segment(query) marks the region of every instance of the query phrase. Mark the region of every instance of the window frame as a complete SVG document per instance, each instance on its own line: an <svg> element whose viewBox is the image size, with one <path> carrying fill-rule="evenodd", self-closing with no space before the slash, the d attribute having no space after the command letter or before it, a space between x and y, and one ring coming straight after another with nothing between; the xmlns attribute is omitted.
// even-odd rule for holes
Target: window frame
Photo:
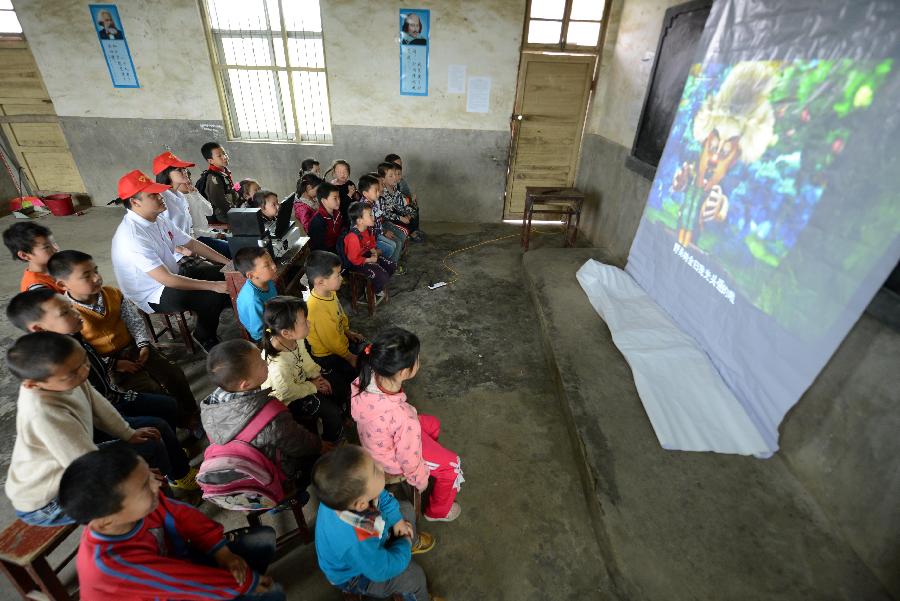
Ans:
<svg viewBox="0 0 900 601"><path fill-rule="evenodd" d="M571 15L573 0L565 0L563 15L562 19L553 19L541 17L531 18L532 0L527 0L525 16L525 21L522 44L523 49L529 50L558 51L574 54L596 54L600 49L603 43L606 23L608 17L609 7L612 0L605 0L600 20L572 19ZM597 44L592 46L569 44L565 41L567 37L569 26L571 22L580 23L598 23L600 27ZM532 20L544 22L561 22L560 37L557 43L528 43L528 37Z"/></svg>
<svg viewBox="0 0 900 601"><path fill-rule="evenodd" d="M25 39L24 30L21 25L21 22L18 18L15 8L11 6L10 8L0 8L0 12L6 13L10 13L15 17L21 31L19 32L0 31L0 40L9 41L21 41Z"/></svg>
<svg viewBox="0 0 900 601"><path fill-rule="evenodd" d="M330 93L330 86L327 80L327 63L323 31L297 30L287 31L285 24L283 5L286 0L276 0L279 12L280 31L265 29L218 30L212 27L207 0L198 0L210 57L210 64L215 80L228 141L260 142L277 144L334 145L334 139ZM232 70L255 71L266 71L272 73L277 84L281 73L286 73L287 85L292 111L291 115L287 114L281 85L275 85L275 96L280 108L280 120L284 138L248 137L239 129L235 103L229 100L234 98L228 73ZM293 74L301 72L323 73L325 77L325 94L328 112L327 134L314 134L318 139L303 138L297 107L295 100L297 96ZM225 52L223 40L227 38L245 39L257 38L269 41L267 47L271 65L240 65L225 62ZM322 61L325 67L290 66L289 39L318 39L322 41ZM284 65L279 67L275 47L278 40L283 46ZM266 23L270 22L268 1L262 0ZM293 120L294 138L289 140L288 119ZM321 15L321 0L318 7Z"/></svg>

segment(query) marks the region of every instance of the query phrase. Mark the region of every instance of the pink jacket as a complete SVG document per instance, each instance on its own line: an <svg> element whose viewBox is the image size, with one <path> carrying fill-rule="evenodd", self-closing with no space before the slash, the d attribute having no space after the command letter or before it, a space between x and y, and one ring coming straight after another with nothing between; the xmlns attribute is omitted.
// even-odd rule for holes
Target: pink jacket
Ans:
<svg viewBox="0 0 900 601"><path fill-rule="evenodd" d="M300 221L305 233L308 235L310 222L318 211L318 207L313 208L309 203L309 201L305 202L300 199L295 200L293 205L295 218Z"/></svg>
<svg viewBox="0 0 900 601"><path fill-rule="evenodd" d="M425 489L428 482L429 470L424 461L422 453L421 427L418 420L416 409L407 402L405 393L384 393L378 387L373 378L366 390L359 392L359 379L352 382L351 413L356 422L360 441L362 445L384 469L387 474L404 475L410 484L421 490Z"/></svg>

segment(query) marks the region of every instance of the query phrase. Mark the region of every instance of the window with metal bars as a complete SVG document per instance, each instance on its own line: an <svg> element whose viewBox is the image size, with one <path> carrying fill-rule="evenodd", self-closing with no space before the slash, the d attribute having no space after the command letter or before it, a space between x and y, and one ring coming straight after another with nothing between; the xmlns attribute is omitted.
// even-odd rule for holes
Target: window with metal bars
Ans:
<svg viewBox="0 0 900 601"><path fill-rule="evenodd" d="M229 137L233 139L314 143L332 143L332 136L319 0L201 0L213 64Z"/></svg>
<svg viewBox="0 0 900 601"><path fill-rule="evenodd" d="M605 0L528 0L528 17L526 21L525 48L564 50L583 52L593 51L598 48L605 5Z"/></svg>
<svg viewBox="0 0 900 601"><path fill-rule="evenodd" d="M22 29L10 0L0 0L0 38L22 38Z"/></svg>

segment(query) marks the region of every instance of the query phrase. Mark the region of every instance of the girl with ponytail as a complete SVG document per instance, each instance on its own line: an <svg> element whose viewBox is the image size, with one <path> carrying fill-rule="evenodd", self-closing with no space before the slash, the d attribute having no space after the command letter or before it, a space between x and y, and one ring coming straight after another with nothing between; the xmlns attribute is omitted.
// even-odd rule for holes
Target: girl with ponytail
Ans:
<svg viewBox="0 0 900 601"><path fill-rule="evenodd" d="M360 375L352 386L351 413L356 422L361 443L384 469L387 474L404 476L409 483L421 491L427 489L429 477L434 479L434 486L424 511L425 519L432 521L454 521L462 510L455 499L464 481L460 457L438 443L440 432L440 422L437 417L418 413L408 402L402 384L416 376L419 368L419 340L413 333L393 326L379 333L359 356Z"/></svg>

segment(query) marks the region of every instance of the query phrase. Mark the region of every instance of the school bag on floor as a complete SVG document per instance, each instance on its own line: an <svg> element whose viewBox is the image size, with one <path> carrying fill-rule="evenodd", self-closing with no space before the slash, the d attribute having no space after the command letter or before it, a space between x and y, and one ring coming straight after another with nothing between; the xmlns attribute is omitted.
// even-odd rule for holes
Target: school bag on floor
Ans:
<svg viewBox="0 0 900 601"><path fill-rule="evenodd" d="M197 476L203 499L229 510L244 511L267 510L278 506L284 499L284 483L286 478L278 462L273 462L250 442L274 419L288 408L277 399L270 399L232 440L223 445L211 444L204 453L204 459Z"/></svg>

